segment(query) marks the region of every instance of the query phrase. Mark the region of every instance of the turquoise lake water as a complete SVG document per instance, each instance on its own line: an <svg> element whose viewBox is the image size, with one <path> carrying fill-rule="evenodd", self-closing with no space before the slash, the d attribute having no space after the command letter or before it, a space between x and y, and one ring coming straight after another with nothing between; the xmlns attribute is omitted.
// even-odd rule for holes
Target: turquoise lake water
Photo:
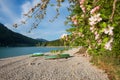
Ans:
<svg viewBox="0 0 120 80"><path fill-rule="evenodd" d="M26 55L39 52L43 53L48 52L52 50L61 50L65 48L62 47L0 47L0 58L4 58L13 57L17 56Z"/></svg>

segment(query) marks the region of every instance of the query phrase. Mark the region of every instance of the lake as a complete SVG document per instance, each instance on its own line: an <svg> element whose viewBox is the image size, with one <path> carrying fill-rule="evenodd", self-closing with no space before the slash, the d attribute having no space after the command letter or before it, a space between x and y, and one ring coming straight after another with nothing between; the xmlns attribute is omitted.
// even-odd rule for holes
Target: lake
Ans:
<svg viewBox="0 0 120 80"><path fill-rule="evenodd" d="M26 55L38 52L42 52L43 53L48 52L52 50L61 50L65 48L63 47L0 47L0 58L4 58L13 57L17 56Z"/></svg>

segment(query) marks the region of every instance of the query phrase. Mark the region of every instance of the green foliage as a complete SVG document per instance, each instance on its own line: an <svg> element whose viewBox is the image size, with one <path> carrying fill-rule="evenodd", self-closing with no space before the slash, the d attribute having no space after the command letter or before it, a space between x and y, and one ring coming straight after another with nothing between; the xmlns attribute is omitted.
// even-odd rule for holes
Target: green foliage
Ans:
<svg viewBox="0 0 120 80"><path fill-rule="evenodd" d="M113 46L114 44L113 48L114 56L119 59L119 64L120 62L120 27L117 27L116 25L114 32L115 33L114 37L114 41Z"/></svg>
<svg viewBox="0 0 120 80"><path fill-rule="evenodd" d="M71 11L72 12L70 16L71 16L71 20L72 24L70 25L73 27L67 30L70 33L68 42L71 43L68 45L75 46L82 46L87 48L88 49L88 53L92 55L93 58L92 59L95 64L98 64L102 66L106 71L109 75L109 78L112 80L119 80L120 78L120 74L119 76L120 71L119 66L120 68L120 26L120 1L116 0L96 0L98 1L92 0L85 0L85 2L80 4L79 5L79 1L74 2L74 4L72 4ZM98 13L102 14L96 19L98 19L102 18L102 20L94 22L96 24L91 23L91 24L89 23L95 20L94 16L95 17ZM91 11L97 7L95 6L99 7L99 10L95 10L97 11L93 13ZM85 36L81 36L81 34L83 35ZM110 68L113 67L112 69ZM84 11L85 9L85 13ZM93 17L94 19L92 19ZM93 20L90 20L91 19ZM111 33L113 34L110 34Z"/></svg>
<svg viewBox="0 0 120 80"><path fill-rule="evenodd" d="M107 34L104 33L104 30L110 27L109 26L109 25L113 27L113 29L116 25L116 27L120 26L118 24L118 20L120 20L120 17L119 18L118 15L120 16L120 15L120 14L115 13L117 12L115 11L119 11L118 8L120 4L119 3L118 1L115 5L116 9L114 11L113 9L113 6L114 0L109 1L109 0L104 1L102 0L96 2L93 0L88 0L84 2L84 6L86 9L86 13L83 13L82 8L80 6L79 1L74 2L73 0L74 5L73 3L71 6L71 10L70 8L71 12L71 20L74 15L76 17L71 21L77 21L77 25L73 23L72 25L71 23L72 28L68 29L67 31L70 33L68 43L69 41L69 45L74 46L83 46L88 47L89 50L89 48L94 52L92 53L96 53L96 55L99 51L103 51L106 49L104 49L107 42L109 42L113 36L111 36ZM95 15L90 13L92 9L93 9L97 6L100 6L100 9L99 10L95 12L95 14L99 13L101 14L100 16L102 19L103 20L98 23L94 25L95 29L95 31L91 32L90 27L91 29L91 25L88 23L90 23L89 18L93 16L93 15ZM99 37L96 41L96 35L94 34L99 34ZM80 35L82 35L83 33L84 37ZM111 18L112 16L112 20L111 22ZM114 13L113 15L113 11L115 12ZM113 34L118 34L116 33L115 33ZM99 43L101 44L98 44Z"/></svg>
<svg viewBox="0 0 120 80"><path fill-rule="evenodd" d="M49 41L38 43L37 42L36 46L64 46L64 42L62 40L58 39L58 40Z"/></svg>
<svg viewBox="0 0 120 80"><path fill-rule="evenodd" d="M50 41L46 43L46 46L63 46L63 40L62 42L59 38L58 40Z"/></svg>

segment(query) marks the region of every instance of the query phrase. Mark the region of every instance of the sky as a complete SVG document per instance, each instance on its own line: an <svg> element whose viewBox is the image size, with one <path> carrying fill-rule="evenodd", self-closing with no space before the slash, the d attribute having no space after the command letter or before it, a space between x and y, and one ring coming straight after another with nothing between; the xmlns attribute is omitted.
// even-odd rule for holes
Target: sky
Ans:
<svg viewBox="0 0 120 80"><path fill-rule="evenodd" d="M69 3L67 1L63 3L62 2L62 7L60 9L60 16L53 22L52 23L48 21L51 19L56 15L55 6L54 7L48 6L47 10L47 14L46 16L41 22L38 27L38 28L35 29L30 32L32 33L28 33L29 29L30 31L32 21L31 23L30 20L27 24L19 26L18 28L14 28L12 25L15 23L19 23L20 21L24 19L23 14L27 13L29 10L31 8L36 4L41 1L39 0L0 0L0 23L4 24L5 26L15 32L20 33L26 36L36 39L36 38L40 38L45 39L50 41L53 40L59 39L61 35L67 33L66 30L67 29L71 27L67 25L67 26L64 25L64 21L65 21L67 16L69 16L69 12L67 11L67 7L69 7ZM55 4L56 3L55 1L57 0L50 0L52 1L50 2Z"/></svg>

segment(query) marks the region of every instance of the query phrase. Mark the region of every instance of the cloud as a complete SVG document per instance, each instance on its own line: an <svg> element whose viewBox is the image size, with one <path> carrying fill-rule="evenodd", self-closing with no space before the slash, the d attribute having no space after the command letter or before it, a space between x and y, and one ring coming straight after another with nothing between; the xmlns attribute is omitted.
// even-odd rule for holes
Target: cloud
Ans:
<svg viewBox="0 0 120 80"><path fill-rule="evenodd" d="M36 4L41 2L41 0L33 0L32 5L33 6L37 5Z"/></svg>
<svg viewBox="0 0 120 80"><path fill-rule="evenodd" d="M21 6L22 10L21 15L26 14L32 6L31 7L31 3L32 2L28 1Z"/></svg>
<svg viewBox="0 0 120 80"><path fill-rule="evenodd" d="M1 1L0 4L1 9L2 13L4 13L10 20L12 22L17 19L17 15L12 12L9 8L9 4L5 5L7 4L3 1Z"/></svg>
<svg viewBox="0 0 120 80"><path fill-rule="evenodd" d="M32 3L31 1L27 1L22 5L21 6L22 12L21 13L22 15L26 13L30 10L30 8L34 7L36 4L42 2L39 0L32 0Z"/></svg>
<svg viewBox="0 0 120 80"><path fill-rule="evenodd" d="M26 14L27 14L31 8L35 6L36 4L40 2L40 0L33 0L31 1L27 1L23 4L21 6L21 12L22 10L20 18L17 20L17 23L21 23L21 21L24 21L28 18L23 15ZM32 23L30 22L32 21L28 22L28 24ZM29 26L31 25L27 25L25 26Z"/></svg>
<svg viewBox="0 0 120 80"><path fill-rule="evenodd" d="M11 8L11 3L9 3L5 0L1 0L0 3L0 12L1 16L0 14L1 18L0 16L0 22L4 24L7 28L13 31L17 32L17 29L13 28L12 24L13 24L15 20L19 19L17 15L15 14Z"/></svg>

